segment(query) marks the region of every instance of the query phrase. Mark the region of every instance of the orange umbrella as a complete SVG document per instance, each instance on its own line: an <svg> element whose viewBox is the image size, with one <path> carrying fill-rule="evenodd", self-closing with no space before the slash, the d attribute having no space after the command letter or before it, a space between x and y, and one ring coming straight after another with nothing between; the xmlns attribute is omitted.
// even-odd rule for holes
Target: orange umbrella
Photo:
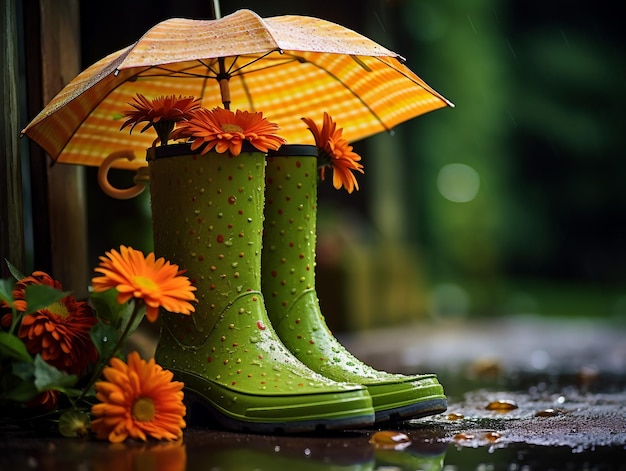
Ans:
<svg viewBox="0 0 626 471"><path fill-rule="evenodd" d="M77 76L36 116L22 132L37 143L57 162L99 166L111 154L143 156L155 137L149 133L120 132L122 111L130 109L128 103L138 92L149 98L165 95L192 95L201 98L203 107L230 106L237 109L263 112L265 117L281 126L280 134L290 143L308 142L312 138L301 117L320 118L325 110L344 128L344 138L353 141L390 129L400 123L432 110L453 105L430 87L403 64L403 58L358 33L333 23L316 18L290 15L263 19L250 10L241 10L217 20L170 19L156 25L134 44L102 59ZM135 169L144 165L143 158L115 160L112 167Z"/></svg>

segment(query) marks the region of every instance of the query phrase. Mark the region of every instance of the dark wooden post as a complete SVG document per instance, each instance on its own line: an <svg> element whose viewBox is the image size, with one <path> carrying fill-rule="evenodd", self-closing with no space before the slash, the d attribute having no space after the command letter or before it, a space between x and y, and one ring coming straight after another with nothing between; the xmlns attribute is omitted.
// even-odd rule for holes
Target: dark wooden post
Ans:
<svg viewBox="0 0 626 471"><path fill-rule="evenodd" d="M18 52L17 15L17 0L5 0L0 8L0 41L3 45L0 49L0 90L2 90L2 112L0 112L0 264L0 273L3 279L10 277L5 258L21 269L25 263L25 256L23 222L22 191L20 155L18 142L19 136L18 103Z"/></svg>
<svg viewBox="0 0 626 471"><path fill-rule="evenodd" d="M87 246L86 201L84 187L84 167L61 164L50 166L51 160L35 146L31 146L31 160L33 197L33 219L36 268L44 267L63 284L64 289L70 290L78 297L86 297L89 281L89 270L87 258ZM79 0L28 0L24 2L25 36L29 90L29 106L31 117L53 98L56 93L80 72Z"/></svg>

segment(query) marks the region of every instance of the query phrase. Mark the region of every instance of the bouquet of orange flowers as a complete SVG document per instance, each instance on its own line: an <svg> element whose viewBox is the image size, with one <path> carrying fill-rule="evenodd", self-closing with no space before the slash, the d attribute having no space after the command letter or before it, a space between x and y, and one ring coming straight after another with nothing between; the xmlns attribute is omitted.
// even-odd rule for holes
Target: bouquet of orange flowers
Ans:
<svg viewBox="0 0 626 471"><path fill-rule="evenodd" d="M153 144L167 145L170 140L188 140L191 144L191 150L200 149L200 153L204 154L213 149L219 153L228 152L236 157L241 151L244 140L260 151L276 150L287 141L276 134L280 127L263 117L263 113L238 110L234 111L222 108L207 109L202 107L199 99L192 96L161 96L151 100L139 93L129 104L133 109L124 112L125 120L120 129L129 127L131 132L140 123L146 123L139 132L153 128L158 135ZM312 119L304 117L302 119L312 134L318 150L318 164L321 180L325 179L326 169L333 171L333 186L337 189L343 187L350 193L359 188L354 172L364 173L360 155L354 152L352 146L342 137L343 129L338 127L330 115L324 113L322 125L318 126Z"/></svg>
<svg viewBox="0 0 626 471"><path fill-rule="evenodd" d="M157 320L160 307L172 312L190 315L194 310L195 288L177 266L151 253L146 256L133 248L122 246L119 251L111 250L101 257L88 301L78 300L68 292L64 292L60 283L44 272L36 271L26 277L9 264L14 279L0 280L0 409L5 421L27 424L42 420L58 420L60 434L71 437L93 435L118 443L129 437L146 441L147 437L171 440L179 438L185 425L182 383L172 380L173 374L156 364L153 359L145 361L133 350L124 361L125 343L144 317L153 322Z"/></svg>

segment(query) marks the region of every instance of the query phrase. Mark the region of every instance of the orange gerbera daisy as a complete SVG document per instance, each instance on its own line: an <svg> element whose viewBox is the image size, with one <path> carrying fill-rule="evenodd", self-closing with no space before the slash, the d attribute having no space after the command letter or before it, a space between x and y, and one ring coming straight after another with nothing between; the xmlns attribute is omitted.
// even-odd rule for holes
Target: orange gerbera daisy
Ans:
<svg viewBox="0 0 626 471"><path fill-rule="evenodd" d="M23 317L19 330L18 335L23 341L27 349L32 355L39 354L46 362L62 371L72 374L83 375L90 365L95 363L98 357L97 351L89 335L90 329L98 322L92 310L86 302L78 301L72 295L67 295L60 300L45 308ZM25 298L25 290L28 285L35 284L43 284L62 291L62 285L43 271L35 271L32 275L18 281L13 292L14 302L16 309L23 312L27 309ZM1 321L4 326L10 324L12 314L6 314Z"/></svg>
<svg viewBox="0 0 626 471"><path fill-rule="evenodd" d="M132 352L128 357L127 364L118 358L111 359L110 366L103 370L104 381L95 383L96 397L101 403L95 404L91 410L92 416L91 429L99 439L106 439L114 443L122 442L129 437L146 441L148 436L158 439L174 440L182 436L182 430L186 425L184 418L186 410L183 400L183 382L172 381L173 375L170 371L165 370L152 359L147 362L140 358L138 352Z"/></svg>
<svg viewBox="0 0 626 471"><path fill-rule="evenodd" d="M172 135L172 139L187 138L194 139L190 149L194 150L205 145L201 153L204 154L213 149L219 153L229 152L235 156L240 154L243 141L247 140L258 150L264 152L277 149L287 141L275 134L279 128L276 124L268 121L261 112L251 112L238 110L234 112L221 108L215 108L211 110L201 108L188 120L180 123Z"/></svg>
<svg viewBox="0 0 626 471"><path fill-rule="evenodd" d="M336 124L329 115L325 111L322 128L319 128L310 118L302 118L313 135L317 146L320 152L320 171L321 179L324 180L326 167L333 168L333 186L337 189L343 187L350 193L359 188L355 175L351 172L356 171L363 173L363 165L360 164L361 157L353 151L353 147L342 136L343 128L336 129Z"/></svg>
<svg viewBox="0 0 626 471"><path fill-rule="evenodd" d="M162 258L155 259L154 253L150 253L146 258L142 252L129 247L121 246L120 251L112 250L100 257L100 265L95 270L103 275L92 279L92 286L94 291L99 292L114 288L118 291L117 301L121 304L125 303L132 298L141 299L146 303L146 317L152 322L156 321L160 307L174 313L189 314L196 309L189 301L197 301L194 294L195 288L177 265L171 263Z"/></svg>
<svg viewBox="0 0 626 471"><path fill-rule="evenodd" d="M170 134L174 127L176 122L189 119L192 111L200 108L200 99L190 96L161 96L150 100L140 93L133 100L133 102L127 103L135 109L122 112L127 118L119 130L121 130L130 125L131 134L137 124L141 122L148 122L140 132L143 132L153 126L162 145L167 144Z"/></svg>

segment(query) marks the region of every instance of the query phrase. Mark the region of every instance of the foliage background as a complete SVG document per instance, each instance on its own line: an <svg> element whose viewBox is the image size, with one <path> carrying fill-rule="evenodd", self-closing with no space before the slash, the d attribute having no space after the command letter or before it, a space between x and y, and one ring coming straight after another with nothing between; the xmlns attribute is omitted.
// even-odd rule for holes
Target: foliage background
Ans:
<svg viewBox="0 0 626 471"><path fill-rule="evenodd" d="M263 16L294 14L317 16L353 28L406 57L408 66L457 106L437 111L398 126L393 136L381 135L354 144L367 166L359 194L349 196L322 185L319 194L318 292L329 323L343 331L428 317L441 318L537 313L546 315L589 316L622 319L626 311L626 261L624 216L626 208L623 107L625 94L624 32L615 2L491 0L362 0L243 1L221 0L222 16L246 7ZM94 2L82 0L81 9L82 62L85 67L113 51L129 45L154 24L169 17L212 18L210 0L183 1L147 0ZM123 242L144 250L151 250L150 211L147 195L133 202L110 200L97 189L94 169L89 169L90 245L94 267L100 253ZM454 202L444 196L471 197L478 182L478 192L467 202ZM446 168L457 173L441 172L447 164L464 164ZM128 175L115 175L122 185Z"/></svg>

